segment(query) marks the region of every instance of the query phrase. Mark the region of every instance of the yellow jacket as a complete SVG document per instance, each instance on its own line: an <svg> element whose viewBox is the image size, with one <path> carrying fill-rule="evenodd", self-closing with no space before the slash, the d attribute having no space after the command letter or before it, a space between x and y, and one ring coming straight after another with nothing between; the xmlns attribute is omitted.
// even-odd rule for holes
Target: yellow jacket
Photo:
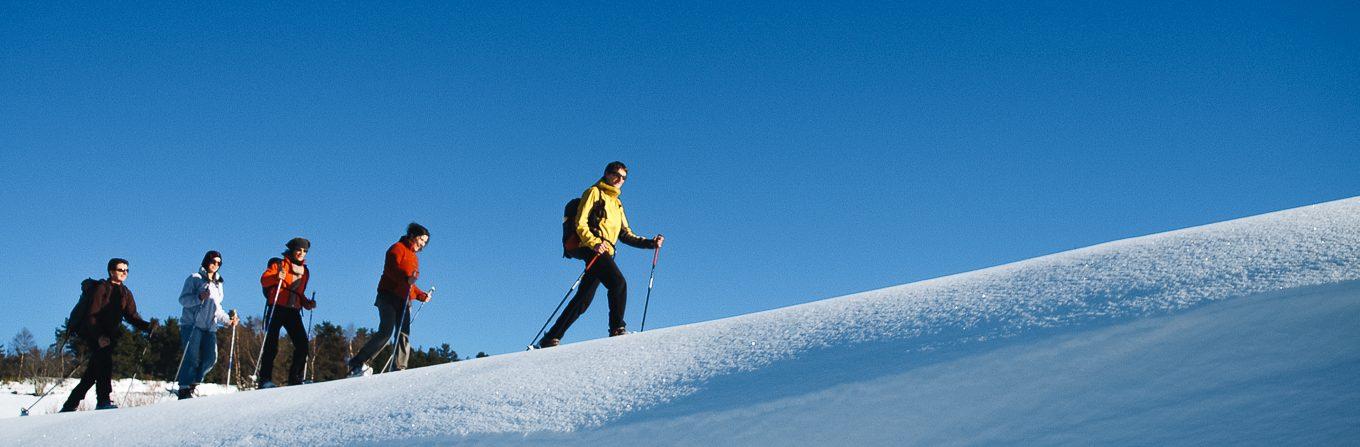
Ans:
<svg viewBox="0 0 1360 447"><path fill-rule="evenodd" d="M600 181L585 190L579 202L575 223L577 235L581 241L580 247L592 248L598 244L605 243L605 252L612 256L615 252L615 243L621 240L626 244L641 248L655 248L655 241L642 238L633 233L629 226L622 204L619 198L620 191L616 187ZM603 206L596 207L597 202Z"/></svg>

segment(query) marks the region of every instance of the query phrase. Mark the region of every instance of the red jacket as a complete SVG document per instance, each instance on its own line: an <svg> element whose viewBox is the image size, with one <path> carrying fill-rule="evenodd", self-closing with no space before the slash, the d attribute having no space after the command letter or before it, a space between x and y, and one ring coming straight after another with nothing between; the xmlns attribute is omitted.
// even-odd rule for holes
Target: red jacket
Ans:
<svg viewBox="0 0 1360 447"><path fill-rule="evenodd" d="M291 268L284 268L285 276L282 282L282 289L278 289L280 282L278 278L279 270L286 264L291 264L289 260L274 258L269 264L260 281L267 305L274 305L297 309L314 307L311 300L306 298L305 291L309 278L309 270L304 263L302 267L303 271L302 275L296 275ZM278 299L275 303L276 291Z"/></svg>
<svg viewBox="0 0 1360 447"><path fill-rule="evenodd" d="M407 279L419 278L419 261L416 253L409 244L408 238L404 237L390 247L386 253L383 271L378 284L377 290L380 295L405 298L409 300L419 300L424 301L428 299L428 294L422 291Z"/></svg>

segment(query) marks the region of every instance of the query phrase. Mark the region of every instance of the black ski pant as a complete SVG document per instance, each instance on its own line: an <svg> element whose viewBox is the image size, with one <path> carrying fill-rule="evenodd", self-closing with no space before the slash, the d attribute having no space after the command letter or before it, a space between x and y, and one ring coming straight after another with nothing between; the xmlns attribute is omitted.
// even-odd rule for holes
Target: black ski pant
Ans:
<svg viewBox="0 0 1360 447"><path fill-rule="evenodd" d="M624 318L627 296L627 284L612 255L603 253L585 273L578 290L553 326L545 335L544 339L561 339L567 330L590 305L599 285L603 284L608 291L609 325L611 330L627 327ZM574 256L588 264L594 255L594 251L582 248L575 251Z"/></svg>
<svg viewBox="0 0 1360 447"><path fill-rule="evenodd" d="M96 388L97 404L104 404L111 403L112 386L111 381L113 369L113 354L115 346L112 342L108 347L99 348L97 340L86 340L90 353L88 364L81 377L79 384L74 388L63 406L63 410L71 411L75 410L86 395L92 386Z"/></svg>
<svg viewBox="0 0 1360 447"><path fill-rule="evenodd" d="M305 327L302 321L301 310L287 307L275 307L264 342L263 355L258 382L273 381L273 365L278 349L278 336L281 328L286 328L293 346L293 354L288 375L288 383L294 385L303 383L303 369L309 354L309 343Z"/></svg>
<svg viewBox="0 0 1360 447"><path fill-rule="evenodd" d="M409 302L398 297L379 295L375 303L379 312L380 322L378 331L372 334L360 351L348 364L351 369L365 363L391 342L394 330L398 332L396 350L392 357L393 364L390 369L396 371L407 369L409 354L410 313Z"/></svg>

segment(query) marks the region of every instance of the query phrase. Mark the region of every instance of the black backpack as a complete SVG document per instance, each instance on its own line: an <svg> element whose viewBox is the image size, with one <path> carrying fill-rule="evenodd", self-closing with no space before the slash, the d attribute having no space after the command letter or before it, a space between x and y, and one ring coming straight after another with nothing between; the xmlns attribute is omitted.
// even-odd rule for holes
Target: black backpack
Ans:
<svg viewBox="0 0 1360 447"><path fill-rule="evenodd" d="M567 202L564 208L564 215L562 223L563 258L574 258L572 252L579 248L581 242L575 227L580 198L574 198ZM592 206L588 223L592 233L599 235L598 229L599 223L605 216L605 208L602 198Z"/></svg>
<svg viewBox="0 0 1360 447"><path fill-rule="evenodd" d="M67 329L69 334L80 335L79 332L83 327L88 316L92 298L89 293L103 280L96 280L92 278L87 278L81 282L81 294L75 307L73 308L67 321Z"/></svg>

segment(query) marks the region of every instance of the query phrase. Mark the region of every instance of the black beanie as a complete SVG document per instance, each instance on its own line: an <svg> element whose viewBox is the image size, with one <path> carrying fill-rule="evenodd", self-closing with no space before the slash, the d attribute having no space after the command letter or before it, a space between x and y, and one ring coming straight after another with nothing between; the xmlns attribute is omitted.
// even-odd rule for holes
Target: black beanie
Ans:
<svg viewBox="0 0 1360 447"><path fill-rule="evenodd" d="M300 249L306 249L310 250L310 241L304 238L298 237L290 240L286 245L287 249L291 252Z"/></svg>

